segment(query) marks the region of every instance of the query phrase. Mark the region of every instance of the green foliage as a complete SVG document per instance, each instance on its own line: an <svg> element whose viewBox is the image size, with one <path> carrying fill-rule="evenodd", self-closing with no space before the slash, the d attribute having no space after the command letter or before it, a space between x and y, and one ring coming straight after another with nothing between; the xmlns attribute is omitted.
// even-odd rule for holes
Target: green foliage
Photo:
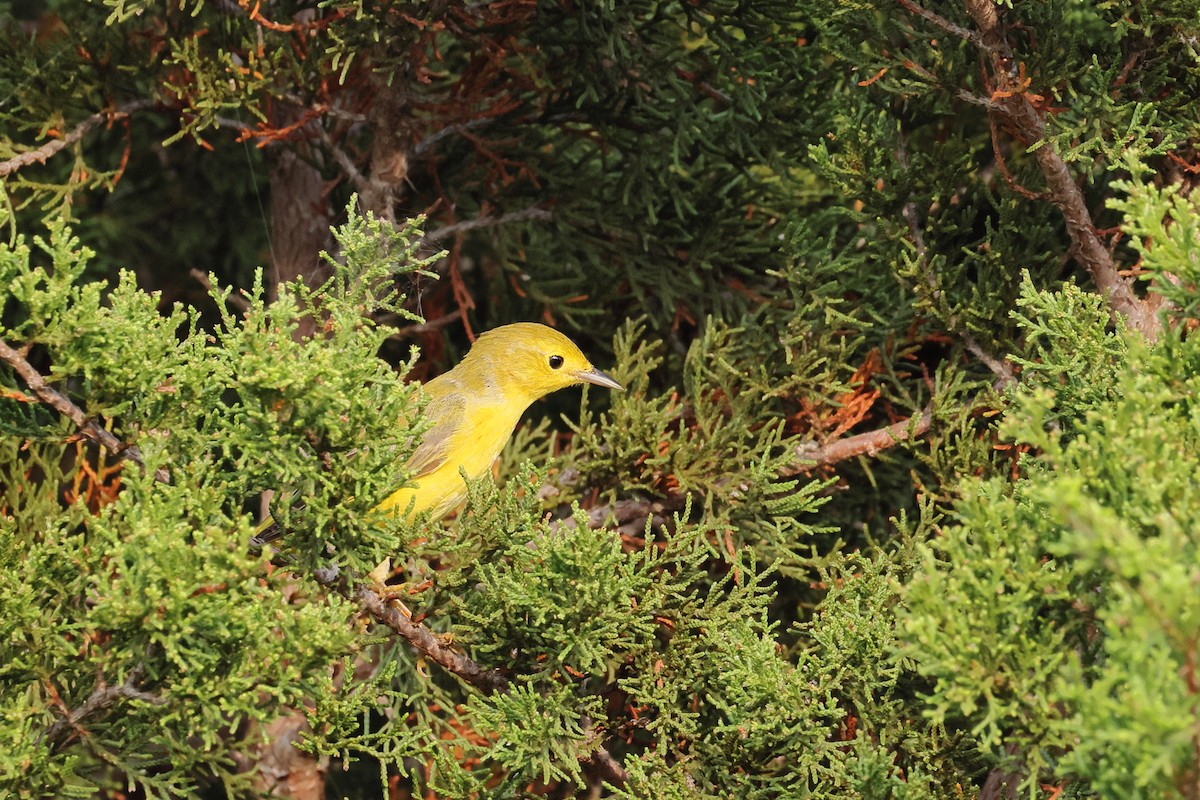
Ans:
<svg viewBox="0 0 1200 800"><path fill-rule="evenodd" d="M1012 392L1020 397L1044 392L1052 398L1053 410L1043 416L1044 423L1070 429L1091 409L1117 397L1119 377L1128 367L1128 345L1121 335L1108 330L1108 312L1101 297L1069 284L1054 292L1038 290L1026 274L1023 284L1023 296L1019 298L1012 316L1026 333L1026 356L1014 356L1010 359L1022 368L1022 380ZM1028 420L1026 415L1017 415L1016 419Z"/></svg>
<svg viewBox="0 0 1200 800"><path fill-rule="evenodd" d="M1195 289L1200 283L1200 257L1197 252L1200 241L1200 209L1194 196L1181 196L1177 185L1170 184L1161 187L1136 181L1115 183L1113 188L1123 192L1126 196L1114 198L1109 204L1125 216L1123 230L1132 237L1131 245L1140 257L1140 265L1153 282L1154 291L1175 306L1181 315L1192 319L1200 317L1200 306Z"/></svg>
<svg viewBox="0 0 1200 800"><path fill-rule="evenodd" d="M1030 387L1016 393L1007 428L1018 444L1037 445L1039 453L1023 462L1024 477L1011 486L996 478L983 483L956 508L956 522L924 551L922 567L905 589L903 654L934 682L926 702L938 723L970 729L993 763L1017 767L1026 785L1076 780L1102 796L1190 796L1200 715L1190 677L1199 617L1192 588L1200 573L1195 476L1200 467L1195 388L1200 369L1200 341L1169 333L1155 346L1128 346L1104 332L1105 315L1069 284L1058 296L1041 293L1027 297L1025 307L1074 309L1074 317L1056 313L1058 333L1040 325L1037 332L1048 337L1039 371L1030 375Z"/></svg>
<svg viewBox="0 0 1200 800"><path fill-rule="evenodd" d="M610 411L594 415L585 404L565 470L584 487L607 484L667 498L667 504L679 509L689 495L703 499L703 516L716 528L727 527L732 540L715 543L724 550L753 540L764 558L782 558L785 570L799 569L810 536L829 530L803 520L822 506L824 481L779 480L778 474L797 460L793 438L786 435L780 422L758 427L764 397L746 389L746 377L733 364L738 363L738 330L723 330L717 323L703 338L697 339L686 357L683 376L690 404L678 403L678 392L657 396L648 393L652 373L662 364L661 346L646 340L643 326L631 322L614 343L619 366L613 375L630 390L615 397Z"/></svg>
<svg viewBox="0 0 1200 800"><path fill-rule="evenodd" d="M328 665L359 646L347 621L352 611L338 595L320 593L292 606L278 603L285 572L267 573L264 557L246 554L252 530L240 504L252 492L293 476L308 482L310 501L288 541L296 565L327 564L332 552L342 566L362 570L396 547L396 540L363 525L363 513L381 493L380 482L397 480L394 463L411 449L411 432L395 423L416 408L397 376L373 356L387 332L371 325L363 313L392 303L391 272L420 268L412 253L419 235L355 217L339 235L348 263L319 291L297 288L266 308L260 292L246 298L244 316L225 315L220 329L209 335L183 310L160 315L153 296L136 289L129 275L107 292L101 284L76 284L91 255L61 222L36 242L52 267L32 266L32 250L24 241L5 252L2 264L19 320L2 332L52 363L51 383L69 395L87 397L89 414L112 421L112 432L138 447L145 467L124 463L115 499L107 499L98 480L66 506L58 501L70 473L83 472L92 455L63 442L62 426L26 414L27 398L9 393L2 402L6 429L33 444L29 455L9 452L6 486L18 487L35 467L43 474L32 490L8 494L4 524L4 722L23 745L6 753L1 780L9 790L28 797L122 777L155 797L183 791L204 775L233 781L231 755L243 745L224 733L246 720L270 721L283 709L330 690ZM114 709L99 719L80 721L45 741L56 720L116 687L128 689L99 706ZM299 303L325 320L323 339L296 342L290 337Z"/></svg>
<svg viewBox="0 0 1200 800"><path fill-rule="evenodd" d="M1197 510L1198 236L1195 184L1200 80L1194 1L944 3L630 0L601 3L224 3L9 3L0 15L1 339L17 353L0 372L0 736L0 788L16 796L262 795L258 730L291 711L309 722L297 746L332 761L330 795L718 797L957 798L1020 784L1025 795L1197 798ZM471 332L530 318L561 326L628 391L560 393L520 428L492 479L472 483L466 510L444 523L370 513L397 484L426 424L407 372L425 378L463 354ZM1138 341L1096 282L1126 277L1167 323L1158 343ZM123 461L38 397L29 369L131 451ZM275 552L251 552L252 516L269 488L286 535ZM367 591L429 635L420 646L368 620ZM329 220L339 220L312 285L276 279L306 269ZM491 677L471 684L459 658Z"/></svg>

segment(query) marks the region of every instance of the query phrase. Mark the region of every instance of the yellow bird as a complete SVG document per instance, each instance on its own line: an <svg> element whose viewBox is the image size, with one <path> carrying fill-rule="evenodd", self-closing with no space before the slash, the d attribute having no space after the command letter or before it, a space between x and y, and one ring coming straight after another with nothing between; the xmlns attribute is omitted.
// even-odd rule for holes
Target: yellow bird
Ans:
<svg viewBox="0 0 1200 800"><path fill-rule="evenodd" d="M568 337L550 327L534 323L515 323L484 332L459 364L422 387L429 400L424 413L433 423L408 462L412 484L392 493L378 505L378 509L399 514L429 512L434 519L447 515L466 499L467 489L460 470L473 480L485 475L510 438L520 417L533 402L557 390L586 382L621 391L621 384L594 367Z"/></svg>
<svg viewBox="0 0 1200 800"><path fill-rule="evenodd" d="M534 323L515 323L484 332L459 364L422 387L428 399L424 415L433 422L407 464L411 473L410 484L392 493L376 509L399 514L429 512L433 519L441 518L464 502L468 491L460 470L470 479L477 479L487 472L510 438L519 419L533 402L557 390L586 382L620 391L622 386L605 373L595 368L569 338L548 326ZM279 528L269 517L260 527L251 544L257 547L280 536Z"/></svg>

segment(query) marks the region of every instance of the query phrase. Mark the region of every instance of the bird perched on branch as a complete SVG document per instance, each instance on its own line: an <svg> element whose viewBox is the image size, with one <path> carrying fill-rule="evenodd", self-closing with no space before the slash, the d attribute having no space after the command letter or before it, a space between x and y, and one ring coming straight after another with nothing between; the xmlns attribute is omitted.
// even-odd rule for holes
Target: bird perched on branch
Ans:
<svg viewBox="0 0 1200 800"><path fill-rule="evenodd" d="M408 463L411 476L409 484L386 497L376 508L398 514L429 512L434 520L446 515L466 500L467 488L460 469L472 480L486 473L511 437L519 418L533 402L558 390L585 382L621 391L621 384L594 367L568 337L550 327L534 323L515 323L484 332L457 366L424 385L423 390L429 399L424 414L432 423ZM267 519L253 542L259 546L280 536L278 525Z"/></svg>

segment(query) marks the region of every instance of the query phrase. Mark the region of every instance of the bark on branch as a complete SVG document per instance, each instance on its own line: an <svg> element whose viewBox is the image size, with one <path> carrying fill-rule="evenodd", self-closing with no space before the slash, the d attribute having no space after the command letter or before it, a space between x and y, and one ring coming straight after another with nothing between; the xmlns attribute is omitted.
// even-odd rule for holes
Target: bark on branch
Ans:
<svg viewBox="0 0 1200 800"><path fill-rule="evenodd" d="M24 381L31 392L44 404L54 409L70 420L84 436L96 442L114 455L144 466L144 461L137 447L123 442L102 426L89 418L80 407L48 385L43 377L24 357L22 353L4 341L0 339L0 360L8 364ZM169 475L166 470L161 468L155 472L155 479L163 483L169 483Z"/></svg>
<svg viewBox="0 0 1200 800"><path fill-rule="evenodd" d="M966 8L979 30L983 48L990 58L992 78L997 89L994 96L1002 114L1015 129L1025 144L1037 146L1034 155L1047 184L1049 200L1058 207L1063 215L1076 257L1088 272L1098 289L1108 300L1111 313L1124 316L1128 325L1150 339L1155 339L1161 328L1157 314L1158 303L1137 298L1130 280L1120 275L1117 266L1099 237L1084 198L1067 164L1053 143L1045 140L1046 128L1044 113L1035 107L1014 69L1012 53L996 3L992 0L965 0Z"/></svg>
<svg viewBox="0 0 1200 800"><path fill-rule="evenodd" d="M373 618L404 638L426 657L482 691L489 694L506 689L509 681L499 669L485 670L468 657L455 651L425 626L412 620L399 609L391 605L376 591L363 585L359 590L360 599L364 608Z"/></svg>
<svg viewBox="0 0 1200 800"><path fill-rule="evenodd" d="M5 178L25 167L34 164L43 164L51 157L62 150L76 143L102 122L112 122L126 117L134 111L149 105L149 101L139 101L116 108L96 112L79 123L62 138L52 140L34 149L0 162L0 179Z"/></svg>
<svg viewBox="0 0 1200 800"><path fill-rule="evenodd" d="M927 407L919 417L906 419L883 428L843 438L827 444L806 443L796 448L797 463L782 472L785 476L798 474L814 467L834 464L861 455L872 456L881 451L928 432L932 422L932 411Z"/></svg>
<svg viewBox="0 0 1200 800"><path fill-rule="evenodd" d="M144 675L144 666L138 665L130 673L124 682L115 686L109 685L100 679L87 699L78 707L70 711L47 728L42 735L42 739L52 751L60 751L72 742L74 735L84 735L82 723L95 714L112 706L120 699L134 699L156 705L162 705L166 701L157 695L140 690L138 686Z"/></svg>

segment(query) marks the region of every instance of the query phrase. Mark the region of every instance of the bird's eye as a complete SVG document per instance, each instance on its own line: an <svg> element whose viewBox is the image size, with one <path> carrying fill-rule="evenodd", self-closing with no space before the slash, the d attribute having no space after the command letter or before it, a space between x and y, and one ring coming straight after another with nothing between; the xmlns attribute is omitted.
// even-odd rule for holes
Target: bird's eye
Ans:
<svg viewBox="0 0 1200 800"><path fill-rule="evenodd" d="M562 356L556 355L550 356L548 361L549 365L552 369L558 369L562 367L564 360Z"/></svg>

